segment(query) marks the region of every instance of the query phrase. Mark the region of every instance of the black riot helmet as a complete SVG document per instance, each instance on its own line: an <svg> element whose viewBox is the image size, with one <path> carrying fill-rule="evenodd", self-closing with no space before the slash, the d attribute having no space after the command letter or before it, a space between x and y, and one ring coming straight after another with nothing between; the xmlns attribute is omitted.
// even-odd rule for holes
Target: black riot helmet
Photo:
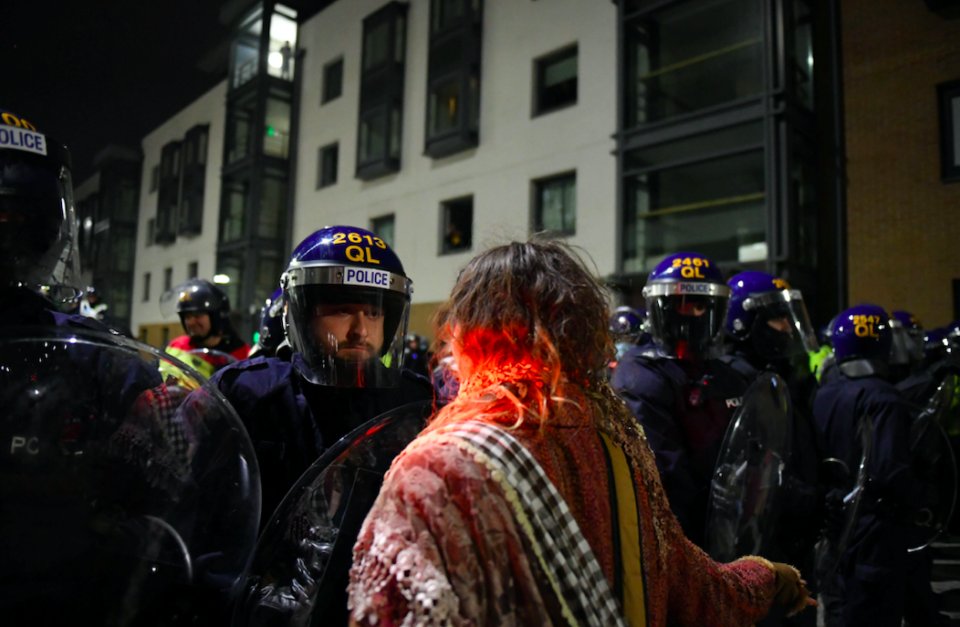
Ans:
<svg viewBox="0 0 960 627"><path fill-rule="evenodd" d="M171 315L175 309L183 325L185 315L189 313L207 313L210 320L210 331L202 337L190 337L197 341L203 341L210 337L214 337L229 329L228 317L230 310L229 298L225 291L215 284L205 279L195 278L175 287L161 295L161 311L165 317Z"/></svg>
<svg viewBox="0 0 960 627"><path fill-rule="evenodd" d="M0 287L25 287L45 294L57 301L72 300L81 294L75 283L79 275L77 248L77 225L73 199L70 156L65 146L41 133L28 121L0 108Z"/></svg>

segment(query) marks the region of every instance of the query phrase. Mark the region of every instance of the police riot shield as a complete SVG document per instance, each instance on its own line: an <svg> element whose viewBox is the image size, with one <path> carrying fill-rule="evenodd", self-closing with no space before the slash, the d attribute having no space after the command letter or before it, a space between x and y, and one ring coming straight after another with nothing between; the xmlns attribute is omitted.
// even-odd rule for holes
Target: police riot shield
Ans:
<svg viewBox="0 0 960 627"><path fill-rule="evenodd" d="M392 410L366 423L343 438L307 470L286 496L266 526L259 541L233 617L233 626L274 626L347 625L346 593L353 548L363 522L379 492L384 475L397 455L419 434L433 410L433 402L424 401Z"/></svg>
<svg viewBox="0 0 960 627"><path fill-rule="evenodd" d="M156 625L211 624L223 620L254 548L260 509L260 480L253 447L238 417L222 396L186 365L146 345L120 336L64 327L29 329L0 329L0 616L24 618L23 624Z"/></svg>
<svg viewBox="0 0 960 627"><path fill-rule="evenodd" d="M868 470L873 450L873 418L865 415L858 423L848 461L832 458L822 460L818 474L821 482L828 490L825 525L820 537L814 547L814 575L821 586L830 577L838 566L856 528L868 480Z"/></svg>
<svg viewBox="0 0 960 627"><path fill-rule="evenodd" d="M911 426L910 445L914 471L919 479L931 488L923 493L928 497L913 520L910 536L910 552L920 551L930 545L946 528L952 516L955 507L958 483L956 463L950 442L943 425L947 423L954 399L955 382L953 375L948 375L937 388L931 398L916 417Z"/></svg>
<svg viewBox="0 0 960 627"><path fill-rule="evenodd" d="M774 534L778 511L776 498L788 454L792 428L789 393L783 379L773 373L763 373L747 392L741 405L732 418L719 453L708 506L705 547L710 556L719 562L728 562L742 556L764 554Z"/></svg>

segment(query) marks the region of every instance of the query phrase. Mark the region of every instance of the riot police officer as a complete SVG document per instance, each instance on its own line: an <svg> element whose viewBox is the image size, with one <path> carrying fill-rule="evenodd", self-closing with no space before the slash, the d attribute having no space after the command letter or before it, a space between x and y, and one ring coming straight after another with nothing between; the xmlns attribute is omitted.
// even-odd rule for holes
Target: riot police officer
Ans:
<svg viewBox="0 0 960 627"><path fill-rule="evenodd" d="M48 296L58 302L74 302L82 293L75 285L79 278L76 220L73 198L70 155L65 146L36 130L32 123L0 108L0 303L0 325L18 324L77 325L106 330L103 326L77 315L60 313Z"/></svg>
<svg viewBox="0 0 960 627"><path fill-rule="evenodd" d="M776 553L770 559L784 559L812 573L812 549L821 526L821 492L818 488L818 467L823 451L812 420L811 407L816 388L816 380L808 368L810 353L816 353L819 349L800 291L792 289L786 281L764 272L748 271L736 275L728 281L731 291L730 307L726 322L728 353L724 360L752 381L763 372L773 372L786 380L790 393L792 426L790 454L784 474L782 489L786 492L778 499L782 505L776 536ZM793 618L791 624L815 623L815 617L809 614Z"/></svg>
<svg viewBox="0 0 960 627"><path fill-rule="evenodd" d="M719 359L730 291L714 261L695 253L677 253L666 258L651 272L644 291L653 343L629 350L617 364L611 383L642 425L653 451L672 510L679 520L688 538L702 546L709 490L720 446L729 422L751 381Z"/></svg>
<svg viewBox="0 0 960 627"><path fill-rule="evenodd" d="M0 614L9 622L29 624L171 624L178 622L210 624L225 613L225 606L253 548L259 491L256 464L246 464L253 450L232 410L216 395L207 395L188 426L177 411L184 381L197 390L204 382L184 371L181 380L162 380L156 349L118 335L91 317L60 312L56 304L78 299L77 242L68 150L13 112L0 110L0 317L0 530Z"/></svg>
<svg viewBox="0 0 960 627"><path fill-rule="evenodd" d="M250 347L242 341L232 327L229 319L230 309L229 297L223 289L206 279L195 278L161 295L161 310L166 316L173 304L186 334L175 338L168 345L165 351L192 365L202 374L209 377L217 370L231 363L248 357ZM190 358L191 354L200 357L206 364Z"/></svg>
<svg viewBox="0 0 960 627"><path fill-rule="evenodd" d="M266 301L262 309L256 344L250 351L248 358L261 356L268 357L278 357L288 360L291 354L289 344L286 340L283 328L283 316L284 306L283 289L277 288Z"/></svg>
<svg viewBox="0 0 960 627"><path fill-rule="evenodd" d="M909 557L908 550L911 534L911 521L921 508L929 505L930 488L915 475L910 449L911 406L887 379L892 338L887 314L881 307L865 303L844 311L833 323L832 334L839 376L822 387L817 394L814 405L814 418L832 456L855 468L861 452L856 449L854 436L859 419L871 419L873 426L873 450L869 470L871 485L863 501L862 512L839 570L843 600L841 623L847 626L899 626L904 617L911 624L935 624L939 620L929 581L929 564Z"/></svg>
<svg viewBox="0 0 960 627"><path fill-rule="evenodd" d="M650 337L644 326L648 315L645 310L622 305L616 309L611 316L609 323L609 328L615 344L617 361L631 348L649 343Z"/></svg>
<svg viewBox="0 0 960 627"><path fill-rule="evenodd" d="M286 306L285 327L293 352L291 361L262 357L243 361L219 371L211 380L233 404L254 440L262 476L264 518L270 515L296 480L328 447L358 426L388 410L412 402L433 398L430 382L402 369L402 353L413 285L396 254L380 238L367 230L339 225L316 231L297 246L281 279Z"/></svg>

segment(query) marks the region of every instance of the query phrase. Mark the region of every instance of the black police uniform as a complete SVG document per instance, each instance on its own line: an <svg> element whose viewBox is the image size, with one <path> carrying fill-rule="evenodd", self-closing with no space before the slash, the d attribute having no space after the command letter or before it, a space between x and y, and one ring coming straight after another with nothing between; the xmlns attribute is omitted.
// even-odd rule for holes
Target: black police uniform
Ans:
<svg viewBox="0 0 960 627"><path fill-rule="evenodd" d="M814 419L833 456L846 462L852 468L857 466L860 453L853 445L858 417L871 416L874 428L873 451L869 471L872 482L863 502L863 511L839 570L839 579L845 602L840 616L846 626L901 626L901 616L913 625L937 624L938 618L928 576L908 554L910 538L910 521L930 497L929 489L914 473L909 449L911 416L911 406L892 384L877 376L850 378L842 374L838 378L824 385L817 394L814 406Z"/></svg>
<svg viewBox="0 0 960 627"><path fill-rule="evenodd" d="M267 521L290 488L321 454L343 436L359 426L387 411L406 404L433 399L433 388L426 379L405 370L401 370L400 385L394 388L355 388L322 386L309 383L300 374L298 368L303 366L301 354L294 354L291 361L262 357L242 361L218 371L211 379L236 409L254 444L260 469L262 489L261 526Z"/></svg>
<svg viewBox="0 0 960 627"><path fill-rule="evenodd" d="M751 381L722 361L713 358L700 364L692 361L666 358L659 355L652 344L631 349L619 360L610 384L626 403L642 426L655 456L661 479L673 511L689 539L699 546L703 545L709 492L718 454L728 425Z"/></svg>

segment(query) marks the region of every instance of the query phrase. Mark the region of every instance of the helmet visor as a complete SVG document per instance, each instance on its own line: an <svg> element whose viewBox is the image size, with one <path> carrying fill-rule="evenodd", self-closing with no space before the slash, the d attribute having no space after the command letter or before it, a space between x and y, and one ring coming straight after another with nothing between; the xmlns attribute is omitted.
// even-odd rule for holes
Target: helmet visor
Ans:
<svg viewBox="0 0 960 627"><path fill-rule="evenodd" d="M203 312L218 311L222 309L224 304L224 297L217 291L198 281L189 281L189 282L176 286L160 295L160 304L161 314L165 317L171 317L180 312Z"/></svg>
<svg viewBox="0 0 960 627"><path fill-rule="evenodd" d="M303 362L302 373L314 384L345 387L394 387L398 385L409 313L409 296L402 291L361 286L330 284L307 284L288 289L287 334L294 351L301 354Z"/></svg>
<svg viewBox="0 0 960 627"><path fill-rule="evenodd" d="M77 231L70 172L66 167L54 166L31 155L18 155L0 151L0 280L5 285L22 285L41 292L58 301L69 300L77 297L81 292L74 284L79 275L77 248Z"/></svg>
<svg viewBox="0 0 960 627"><path fill-rule="evenodd" d="M779 359L819 351L819 345L799 290L783 290L763 294L749 299L749 306L757 309L751 335L755 350L765 359Z"/></svg>
<svg viewBox="0 0 960 627"><path fill-rule="evenodd" d="M647 297L648 315L653 337L663 354L680 358L712 358L718 356L721 348L722 332L729 301L728 296L677 295Z"/></svg>

